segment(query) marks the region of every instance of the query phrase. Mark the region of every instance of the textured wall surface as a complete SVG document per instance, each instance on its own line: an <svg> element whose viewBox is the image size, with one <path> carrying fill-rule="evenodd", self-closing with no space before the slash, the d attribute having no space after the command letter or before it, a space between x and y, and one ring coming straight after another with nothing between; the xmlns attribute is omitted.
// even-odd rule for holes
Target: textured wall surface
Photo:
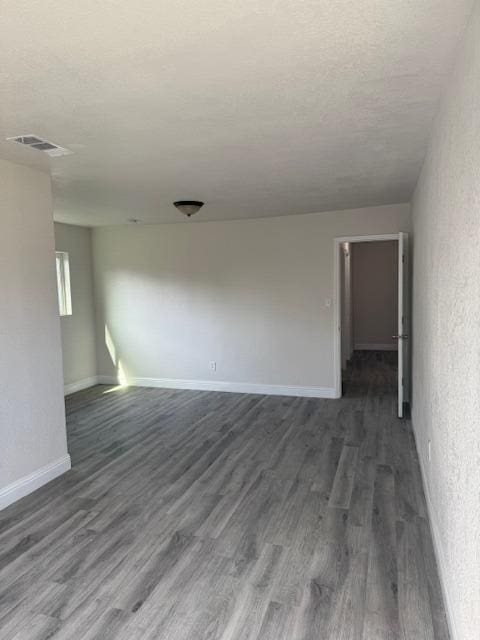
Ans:
<svg viewBox="0 0 480 640"><path fill-rule="evenodd" d="M54 239L50 180L47 174L0 160L0 442L0 489L67 455L60 337L55 272Z"/></svg>
<svg viewBox="0 0 480 640"><path fill-rule="evenodd" d="M65 385L70 385L95 376L97 367L96 359L95 323L92 265L91 238L91 231L87 228L55 223L55 241L56 251L68 251L71 280L72 308L72 315L61 317L62 348L64 379Z"/></svg>
<svg viewBox="0 0 480 640"><path fill-rule="evenodd" d="M327 307L324 300L333 298L334 236L391 233L410 229L410 205L393 205L366 209L257 220L146 226L122 226L93 229L93 241L99 342L98 347L99 375L113 375L118 367L112 360L120 360L127 377L191 379L274 385L333 387L333 306ZM209 361L217 361L217 372L209 371Z"/></svg>
<svg viewBox="0 0 480 640"><path fill-rule="evenodd" d="M443 578L457 639L478 640L480 632L480 4L477 2L452 78L443 102L427 157L415 195L413 213L414 231L413 421L431 502L433 526L436 531ZM428 440L431 440L431 462L428 458Z"/></svg>

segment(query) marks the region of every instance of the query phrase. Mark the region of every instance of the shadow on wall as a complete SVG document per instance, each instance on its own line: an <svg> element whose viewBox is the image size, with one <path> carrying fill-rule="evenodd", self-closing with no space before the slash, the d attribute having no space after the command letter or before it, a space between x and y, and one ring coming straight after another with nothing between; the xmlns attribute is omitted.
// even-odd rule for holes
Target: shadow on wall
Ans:
<svg viewBox="0 0 480 640"><path fill-rule="evenodd" d="M156 277L146 276L134 268L129 272L112 268L103 288L102 303L103 307L100 328L99 373L129 384L138 377L156 379L218 379L241 382L303 385L305 369L304 360L300 355L302 345L318 344L318 299L298 285L299 279L251 277L248 282L243 278L232 278L231 285L221 284L215 286L197 277L165 277L162 271ZM315 386L318 364L311 365L309 385ZM218 374L213 375L207 367L211 360L220 361ZM272 353L280 365L270 364Z"/></svg>
<svg viewBox="0 0 480 640"><path fill-rule="evenodd" d="M109 393L128 386L128 378L121 360L119 356L110 332L106 324L105 326L105 344L113 364L116 370L116 377L118 381L118 385L104 392L105 393Z"/></svg>

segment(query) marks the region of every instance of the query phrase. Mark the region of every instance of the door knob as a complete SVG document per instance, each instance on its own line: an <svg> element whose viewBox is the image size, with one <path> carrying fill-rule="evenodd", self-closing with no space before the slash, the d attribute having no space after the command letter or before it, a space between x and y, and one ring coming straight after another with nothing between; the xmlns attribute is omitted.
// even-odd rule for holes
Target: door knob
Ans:
<svg viewBox="0 0 480 640"><path fill-rule="evenodd" d="M394 335L393 334L392 339L408 339L408 335L406 334L402 334L400 335Z"/></svg>

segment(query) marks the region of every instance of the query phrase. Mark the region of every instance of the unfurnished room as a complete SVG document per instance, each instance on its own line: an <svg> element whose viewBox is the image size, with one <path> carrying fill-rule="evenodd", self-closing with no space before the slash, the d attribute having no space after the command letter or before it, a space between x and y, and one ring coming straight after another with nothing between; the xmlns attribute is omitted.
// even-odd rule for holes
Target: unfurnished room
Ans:
<svg viewBox="0 0 480 640"><path fill-rule="evenodd" d="M156 0L1 0L0 21L0 640L480 640L480 0L302 0Z"/></svg>

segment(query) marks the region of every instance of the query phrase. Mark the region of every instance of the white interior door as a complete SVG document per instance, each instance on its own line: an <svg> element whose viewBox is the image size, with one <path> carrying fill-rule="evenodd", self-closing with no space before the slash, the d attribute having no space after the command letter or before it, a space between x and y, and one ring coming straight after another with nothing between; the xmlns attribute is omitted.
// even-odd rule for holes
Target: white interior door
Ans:
<svg viewBox="0 0 480 640"><path fill-rule="evenodd" d="M342 280L341 284L342 300L342 311L341 320L342 324L341 333L342 365L343 370L347 367L347 362L351 359L353 350L352 343L352 306L351 302L352 297L351 284L351 243L345 242L341 244L341 274Z"/></svg>
<svg viewBox="0 0 480 640"><path fill-rule="evenodd" d="M408 233L399 232L399 239L398 264L398 337L398 379L398 415L401 419L404 415L405 403L409 402L410 379L409 344L409 328L410 324L409 309L409 270Z"/></svg>

